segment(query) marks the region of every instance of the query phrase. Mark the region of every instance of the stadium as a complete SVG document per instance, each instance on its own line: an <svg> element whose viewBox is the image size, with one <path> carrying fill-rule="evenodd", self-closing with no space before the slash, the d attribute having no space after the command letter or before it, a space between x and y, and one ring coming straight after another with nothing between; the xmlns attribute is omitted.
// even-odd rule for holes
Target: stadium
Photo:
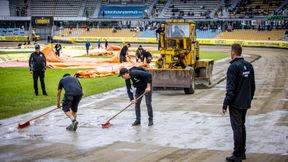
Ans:
<svg viewBox="0 0 288 162"><path fill-rule="evenodd" d="M288 38L288 0L0 0L0 161L63 161L132 162L172 162L176 161L199 162L244 161L251 162L284 162L288 161Z"/></svg>

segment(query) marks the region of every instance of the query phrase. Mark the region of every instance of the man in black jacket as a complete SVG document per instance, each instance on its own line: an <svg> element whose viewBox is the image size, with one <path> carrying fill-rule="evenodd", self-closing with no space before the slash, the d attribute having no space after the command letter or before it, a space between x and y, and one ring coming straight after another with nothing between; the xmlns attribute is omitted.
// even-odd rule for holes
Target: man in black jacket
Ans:
<svg viewBox="0 0 288 162"><path fill-rule="evenodd" d="M127 62L126 55L127 57L129 47L131 47L131 44L129 43L125 45L124 45L120 51L120 63L125 62Z"/></svg>
<svg viewBox="0 0 288 162"><path fill-rule="evenodd" d="M54 48L55 48L56 54L59 58L60 56L60 50L62 53L62 46L58 41L57 43Z"/></svg>
<svg viewBox="0 0 288 162"><path fill-rule="evenodd" d="M138 61L143 62L144 62L143 55L143 50L142 45L139 45L138 49L137 49L135 54L136 58L136 62L140 62Z"/></svg>
<svg viewBox="0 0 288 162"><path fill-rule="evenodd" d="M158 50L160 50L161 43L160 40L160 34L163 34L165 31L165 25L164 24L160 24L162 25L155 31L157 40L158 40Z"/></svg>
<svg viewBox="0 0 288 162"><path fill-rule="evenodd" d="M226 94L223 105L223 111L224 115L227 111L227 107L229 107L229 111L231 124L233 132L234 144L234 151L232 156L226 158L226 161L233 162L240 162L244 159L246 159L245 149L246 145L246 135L245 122L245 118L247 111L251 106L251 102L254 96L255 88L255 82L253 66L248 62L244 60L241 56L242 52L242 47L238 44L233 44L231 48L231 56L232 60L227 72Z"/></svg>
<svg viewBox="0 0 288 162"><path fill-rule="evenodd" d="M65 74L58 84L57 99L57 107L60 108L60 102L61 92L64 87L65 93L64 98L62 104L62 109L66 115L72 122L73 123L66 128L66 129L70 131L76 131L78 123L78 121L76 120L78 108L78 105L82 97L83 93L82 87L78 79L74 77L69 74Z"/></svg>
<svg viewBox="0 0 288 162"><path fill-rule="evenodd" d="M45 84L44 79L46 67L46 60L45 56L40 50L40 45L36 44L35 47L35 52L33 52L30 56L29 61L30 73L33 74L33 78L34 84L35 95L38 96L38 77L40 78L41 86L43 94L44 95L48 96L47 95L45 88Z"/></svg>
<svg viewBox="0 0 288 162"><path fill-rule="evenodd" d="M146 63L149 63L147 64L151 63L152 59L153 59L152 55L149 51L145 50L143 50L143 61L142 61L143 63L146 58Z"/></svg>
<svg viewBox="0 0 288 162"><path fill-rule="evenodd" d="M136 89L136 93L135 97L137 98L146 92L145 97L148 114L149 117L148 122L149 120L148 126L152 126L153 124L153 111L151 101L152 103L152 91L151 93L152 75L149 73L145 71L147 70L140 68L134 67L129 70L126 68L122 68L120 71L119 76L126 80L125 81L127 89L127 92L131 102L135 102L134 99L133 92L130 91L132 91L131 82L132 80L133 85ZM142 96L137 102L136 100L135 106L136 120L132 125L132 126L136 126L141 124L141 115L140 106L142 98Z"/></svg>

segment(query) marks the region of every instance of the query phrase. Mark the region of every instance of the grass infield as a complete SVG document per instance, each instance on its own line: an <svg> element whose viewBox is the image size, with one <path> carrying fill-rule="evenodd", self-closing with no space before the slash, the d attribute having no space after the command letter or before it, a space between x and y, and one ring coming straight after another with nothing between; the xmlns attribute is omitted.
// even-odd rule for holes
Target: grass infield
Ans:
<svg viewBox="0 0 288 162"><path fill-rule="evenodd" d="M45 74L46 89L49 96L43 96L41 91L40 80L38 84L39 90L39 96L34 96L33 81L32 76L27 68L0 68L0 78L1 82L0 87L0 119L11 117L16 115L23 114L29 112L49 106L56 105L56 93L58 84L63 75L67 73L73 74L78 70L74 69L65 70L61 69L48 69ZM124 86L124 81L120 78L116 76L108 76L106 77L93 78L83 79L79 79L82 85L84 92L84 96L87 96L100 93Z"/></svg>
<svg viewBox="0 0 288 162"><path fill-rule="evenodd" d="M32 75L29 73L28 68L0 68L0 78L1 82L0 87L0 119L2 119L29 112L49 106L56 105L56 94L58 83L62 76L66 73L73 74L80 69L48 69L45 74L46 89L49 96L42 96L40 82L38 83L39 91L39 96L34 95ZM93 78L85 79L79 79L83 87L84 91L84 96L87 96L104 92L117 88L124 86L124 81L116 76L108 76L106 77ZM216 60L224 58L229 57L229 54L224 53L202 52L201 51L200 58L210 58ZM94 58L108 58L104 56L87 56Z"/></svg>

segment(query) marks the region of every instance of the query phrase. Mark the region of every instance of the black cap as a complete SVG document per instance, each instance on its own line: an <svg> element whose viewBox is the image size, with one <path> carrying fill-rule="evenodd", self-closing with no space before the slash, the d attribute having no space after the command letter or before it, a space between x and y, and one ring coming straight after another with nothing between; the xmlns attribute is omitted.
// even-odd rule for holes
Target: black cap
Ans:
<svg viewBox="0 0 288 162"><path fill-rule="evenodd" d="M40 45L38 44L36 44L35 47L35 49L40 49Z"/></svg>
<svg viewBox="0 0 288 162"><path fill-rule="evenodd" d="M129 71L127 68L124 68L120 69L120 71L118 77L119 77L125 74L126 73L130 72Z"/></svg>
<svg viewBox="0 0 288 162"><path fill-rule="evenodd" d="M131 46L131 44L129 43L126 45Z"/></svg>

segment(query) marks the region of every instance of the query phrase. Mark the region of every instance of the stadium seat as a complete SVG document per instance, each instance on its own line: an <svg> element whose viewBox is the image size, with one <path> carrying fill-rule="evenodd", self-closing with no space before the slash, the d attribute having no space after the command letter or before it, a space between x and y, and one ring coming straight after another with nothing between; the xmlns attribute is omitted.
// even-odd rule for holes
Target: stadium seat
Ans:
<svg viewBox="0 0 288 162"><path fill-rule="evenodd" d="M283 40L284 34L286 30L278 30L266 31L248 30L234 30L231 32L226 32L228 31L219 34L215 37L218 39L231 39L248 40L269 40L276 41Z"/></svg>

